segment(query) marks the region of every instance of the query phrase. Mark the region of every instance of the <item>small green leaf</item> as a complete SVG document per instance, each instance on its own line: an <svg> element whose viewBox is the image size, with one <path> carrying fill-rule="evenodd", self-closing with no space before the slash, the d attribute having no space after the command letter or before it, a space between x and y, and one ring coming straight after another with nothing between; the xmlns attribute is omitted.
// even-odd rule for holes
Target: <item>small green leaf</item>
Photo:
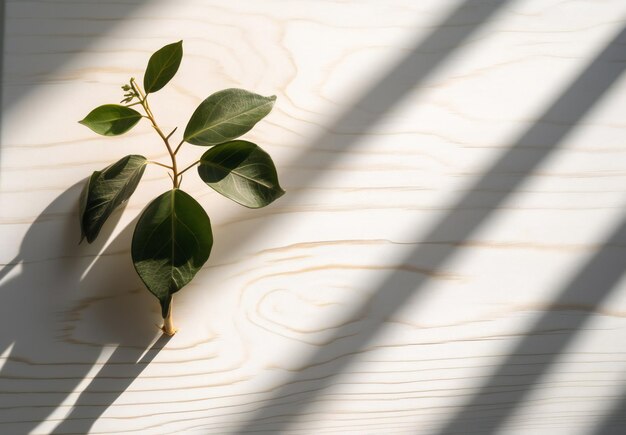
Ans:
<svg viewBox="0 0 626 435"><path fill-rule="evenodd" d="M186 127L184 134L184 140L194 145L209 146L216 145L237 138L250 130L253 126L270 112L276 99L275 96L266 97L240 89L227 89L215 93L204 100L194 112Z"/></svg>
<svg viewBox="0 0 626 435"><path fill-rule="evenodd" d="M167 45L158 50L150 57L147 68L145 73L143 82L146 93L152 93L157 91L164 87L173 77L179 68L183 56L182 39L181 41Z"/></svg>
<svg viewBox="0 0 626 435"><path fill-rule="evenodd" d="M158 298L161 304L163 318L167 315L172 294L178 291L192 279L209 257L213 242L210 220L203 208L188 194L178 189L174 189L161 195L152 201L143 212L134 231L131 252L136 271L150 291Z"/></svg>
<svg viewBox="0 0 626 435"><path fill-rule="evenodd" d="M141 119L142 115L138 112L131 108L124 106L112 104L106 104L98 107L90 112L84 119L79 122L99 134L106 136L120 135L128 131Z"/></svg>
<svg viewBox="0 0 626 435"><path fill-rule="evenodd" d="M266 206L284 194L284 190L280 187L275 166L269 155L254 143L241 140L237 140L218 145L205 152L201 158L198 172L203 181L219 193L240 204L250 208L258 208Z"/></svg>
<svg viewBox="0 0 626 435"><path fill-rule="evenodd" d="M127 200L135 190L144 172L147 161L145 157L138 155L129 155L101 171L95 171L88 180L81 195L80 204L81 241L86 237L89 244L95 240L106 220L116 208Z"/></svg>

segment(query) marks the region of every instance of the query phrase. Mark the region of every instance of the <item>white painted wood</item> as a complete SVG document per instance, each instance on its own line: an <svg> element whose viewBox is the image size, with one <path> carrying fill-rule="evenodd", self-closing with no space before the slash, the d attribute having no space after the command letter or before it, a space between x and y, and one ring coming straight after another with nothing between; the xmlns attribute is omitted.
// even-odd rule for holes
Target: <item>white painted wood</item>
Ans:
<svg viewBox="0 0 626 435"><path fill-rule="evenodd" d="M167 1L10 0L5 3L2 133L0 152L0 288L2 303L0 327L0 433L143 433L444 434L455 433L558 434L626 433L626 283L622 276L625 263L626 109L626 3L620 0L414 1ZM180 332L169 341L158 338L159 308L133 271L128 251L134 222L147 202L170 185L163 169L150 166L141 185L124 210L116 213L94 245L78 245L77 199L85 177L130 152L166 161L167 154L147 124L120 138L102 138L75 122L95 106L121 99L120 86L132 76L140 78L150 53L164 44L184 39L184 61L172 84L153 96L153 110L165 128L182 127L198 103L211 92L231 86L279 96L274 111L247 136L273 155L287 195L264 210L246 210L216 195L189 172L182 187L200 200L213 220L215 242L212 257L196 279L174 299L175 318ZM186 145L180 159L189 163L203 150Z"/></svg>

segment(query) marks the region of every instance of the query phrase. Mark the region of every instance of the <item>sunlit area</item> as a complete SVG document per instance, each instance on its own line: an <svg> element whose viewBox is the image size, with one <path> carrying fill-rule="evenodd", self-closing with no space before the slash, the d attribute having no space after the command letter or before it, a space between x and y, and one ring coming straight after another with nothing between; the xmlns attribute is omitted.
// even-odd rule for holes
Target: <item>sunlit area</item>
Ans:
<svg viewBox="0 0 626 435"><path fill-rule="evenodd" d="M361 1L181 1L2 0L2 35L0 143L0 290L4 306L0 332L0 433L413 434L519 434L606 435L626 433L626 74L626 4L622 1L493 0Z"/></svg>

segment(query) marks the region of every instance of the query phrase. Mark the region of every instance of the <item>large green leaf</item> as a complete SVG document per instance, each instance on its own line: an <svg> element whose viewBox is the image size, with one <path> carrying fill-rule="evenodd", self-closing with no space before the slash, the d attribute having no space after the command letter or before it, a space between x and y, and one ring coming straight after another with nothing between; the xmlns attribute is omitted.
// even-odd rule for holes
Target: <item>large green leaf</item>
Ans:
<svg viewBox="0 0 626 435"><path fill-rule="evenodd" d="M128 131L141 119L142 115L133 109L128 107L114 104L106 104L98 107L90 112L80 123L88 127L96 133L107 136L113 136L122 134Z"/></svg>
<svg viewBox="0 0 626 435"><path fill-rule="evenodd" d="M145 157L138 155L129 155L100 171L95 171L88 180L81 195L80 204L81 242L85 237L90 244L95 240L106 220L116 208L127 200L135 190L144 172L147 161Z"/></svg>
<svg viewBox="0 0 626 435"><path fill-rule="evenodd" d="M150 57L147 68L145 73L143 82L146 93L156 92L165 86L173 77L179 68L183 56L182 40L165 46L157 51Z"/></svg>
<svg viewBox="0 0 626 435"><path fill-rule="evenodd" d="M147 206L140 218L134 232L131 251L135 269L147 287L160 300L163 318L167 315L172 295L188 283L192 279L209 257L213 242L210 220L203 208L188 194L178 189L174 189L159 196Z"/></svg>
<svg viewBox="0 0 626 435"><path fill-rule="evenodd" d="M201 158L198 172L203 181L215 190L225 196L240 204L250 208L258 208L266 206L284 194L284 190L280 187L275 166L269 155L254 143L241 140L237 140L218 145L205 152Z"/></svg>
<svg viewBox="0 0 626 435"><path fill-rule="evenodd" d="M200 104L191 117L184 132L184 140L192 144L204 146L210 146L222 143L236 138L244 134L271 111L276 98L275 96L266 97L240 89L225 89L211 95Z"/></svg>

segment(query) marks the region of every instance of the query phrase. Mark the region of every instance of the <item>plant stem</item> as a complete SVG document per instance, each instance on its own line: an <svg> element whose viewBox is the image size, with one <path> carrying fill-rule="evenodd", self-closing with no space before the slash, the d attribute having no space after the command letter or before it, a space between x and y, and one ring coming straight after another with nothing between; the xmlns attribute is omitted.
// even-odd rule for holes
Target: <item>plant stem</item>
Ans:
<svg viewBox="0 0 626 435"><path fill-rule="evenodd" d="M175 155L169 143L169 134L167 137L157 124L154 116L147 101L147 95L142 91L133 78L131 78L130 83L134 90L139 96L140 102L147 116L156 132L162 139L171 158L172 164L171 168L173 173L172 179L174 188L178 188L179 184L179 175L177 169L177 164Z"/></svg>
<svg viewBox="0 0 626 435"><path fill-rule="evenodd" d="M179 173L177 167L176 154L182 145L184 141L183 139L174 152L169 142L169 140L177 129L176 127L166 136L157 124L153 113L147 100L147 96L142 90L136 82L134 78L130 78L130 84L133 90L136 94L139 100L136 104L141 104L152 126L163 141L171 158L172 165L170 166L154 161L149 161L149 163L155 164L172 170L172 174L168 173L172 181L174 189L178 188L182 179L182 173L199 163L198 161L189 166ZM162 329L163 333L169 336L173 336L177 331L173 322L172 310L173 298L171 299L167 314L164 319Z"/></svg>
<svg viewBox="0 0 626 435"><path fill-rule="evenodd" d="M196 165L201 161L199 160L196 161L181 171L179 172L179 176L183 177L182 176L182 174Z"/></svg>
<svg viewBox="0 0 626 435"><path fill-rule="evenodd" d="M177 331L177 330L174 326L173 322L172 311L173 297L170 303L167 316L164 319L164 323L162 329L162 330L165 334L169 336L173 336Z"/></svg>

